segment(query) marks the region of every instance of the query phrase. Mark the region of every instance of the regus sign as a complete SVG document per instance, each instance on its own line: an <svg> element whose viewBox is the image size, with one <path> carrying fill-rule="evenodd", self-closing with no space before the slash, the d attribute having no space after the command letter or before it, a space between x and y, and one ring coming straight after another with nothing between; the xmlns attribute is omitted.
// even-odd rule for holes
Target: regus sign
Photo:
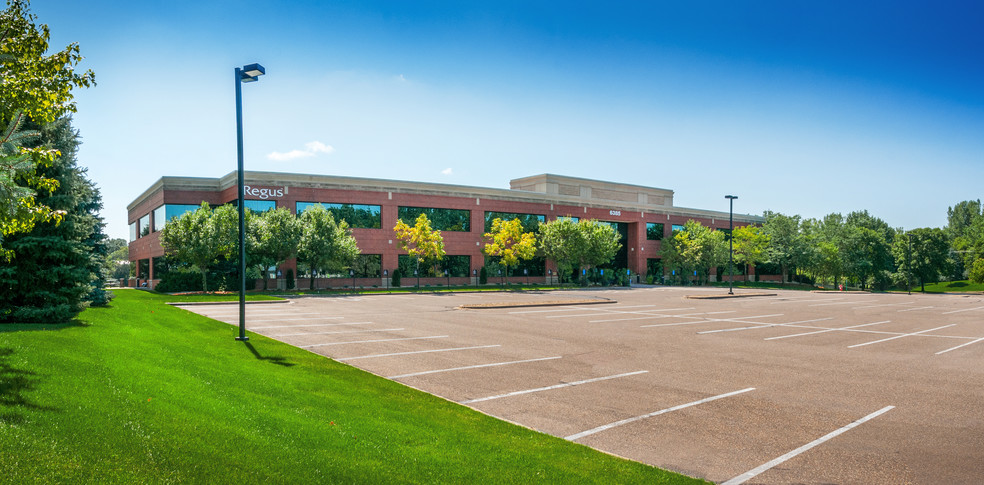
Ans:
<svg viewBox="0 0 984 485"><path fill-rule="evenodd" d="M244 194L263 199L284 197L286 187L276 188L266 188L252 187L244 184Z"/></svg>

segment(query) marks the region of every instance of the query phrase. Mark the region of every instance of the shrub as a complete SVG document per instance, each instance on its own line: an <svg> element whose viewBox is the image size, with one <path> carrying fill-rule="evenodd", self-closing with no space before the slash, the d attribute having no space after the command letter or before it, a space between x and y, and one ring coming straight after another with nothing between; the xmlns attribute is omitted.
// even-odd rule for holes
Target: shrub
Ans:
<svg viewBox="0 0 984 485"><path fill-rule="evenodd" d="M487 284L488 277L488 273L486 267L483 266L480 271L479 276L479 284L483 285Z"/></svg>
<svg viewBox="0 0 984 485"><path fill-rule="evenodd" d="M399 269L395 269L393 272L392 277L392 286L395 287L400 287L401 285L401 277L402 277L401 273Z"/></svg>
<svg viewBox="0 0 984 485"><path fill-rule="evenodd" d="M289 291L295 289L296 283L294 276L294 270L289 268L286 273L286 286Z"/></svg>
<svg viewBox="0 0 984 485"><path fill-rule="evenodd" d="M984 258L978 258L974 263L969 272L969 278L972 282L977 283L984 283Z"/></svg>

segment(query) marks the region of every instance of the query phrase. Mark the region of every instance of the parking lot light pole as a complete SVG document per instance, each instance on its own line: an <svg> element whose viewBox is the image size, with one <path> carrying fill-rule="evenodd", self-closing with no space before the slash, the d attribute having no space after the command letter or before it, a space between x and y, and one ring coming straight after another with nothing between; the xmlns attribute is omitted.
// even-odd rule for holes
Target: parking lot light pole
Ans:
<svg viewBox="0 0 984 485"><path fill-rule="evenodd" d="M253 63L242 68L235 67L236 112L237 120L237 134L238 170L237 186L238 198L238 236L239 262L238 269L240 278L239 301L239 335L235 340L242 341L248 341L245 331L245 284L246 278L245 261L244 171L241 87L242 83L258 81L258 77L265 74L265 70L261 65Z"/></svg>
<svg viewBox="0 0 984 485"><path fill-rule="evenodd" d="M731 195L724 196L729 200L729 271L728 269L729 277L729 295L733 295L733 221L733 201L739 197Z"/></svg>

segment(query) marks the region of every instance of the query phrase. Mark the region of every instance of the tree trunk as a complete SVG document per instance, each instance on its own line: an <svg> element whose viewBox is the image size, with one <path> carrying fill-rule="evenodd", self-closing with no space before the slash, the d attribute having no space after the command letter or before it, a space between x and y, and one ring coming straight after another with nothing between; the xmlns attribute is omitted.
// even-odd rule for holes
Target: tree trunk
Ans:
<svg viewBox="0 0 984 485"><path fill-rule="evenodd" d="M313 267L310 270L310 279L309 290L312 291L314 290L314 287L315 271Z"/></svg>
<svg viewBox="0 0 984 485"><path fill-rule="evenodd" d="M268 289L268 268L264 268L263 273L263 289L266 290Z"/></svg>
<svg viewBox="0 0 984 485"><path fill-rule="evenodd" d="M782 283L784 284L788 283L788 265L784 263L782 265L781 263L782 279Z"/></svg>
<svg viewBox="0 0 984 485"><path fill-rule="evenodd" d="M203 289L204 290L202 291L207 293L207 284L206 277L207 273L206 270L202 270Z"/></svg>

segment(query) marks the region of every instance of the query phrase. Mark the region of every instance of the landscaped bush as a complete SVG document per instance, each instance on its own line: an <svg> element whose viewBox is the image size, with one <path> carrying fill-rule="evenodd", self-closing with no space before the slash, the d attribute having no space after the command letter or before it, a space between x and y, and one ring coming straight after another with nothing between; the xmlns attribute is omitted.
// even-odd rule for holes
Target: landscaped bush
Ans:
<svg viewBox="0 0 984 485"><path fill-rule="evenodd" d="M400 287L401 285L401 276L402 278L401 272L398 268L393 271L392 280L392 286L395 287Z"/></svg>

